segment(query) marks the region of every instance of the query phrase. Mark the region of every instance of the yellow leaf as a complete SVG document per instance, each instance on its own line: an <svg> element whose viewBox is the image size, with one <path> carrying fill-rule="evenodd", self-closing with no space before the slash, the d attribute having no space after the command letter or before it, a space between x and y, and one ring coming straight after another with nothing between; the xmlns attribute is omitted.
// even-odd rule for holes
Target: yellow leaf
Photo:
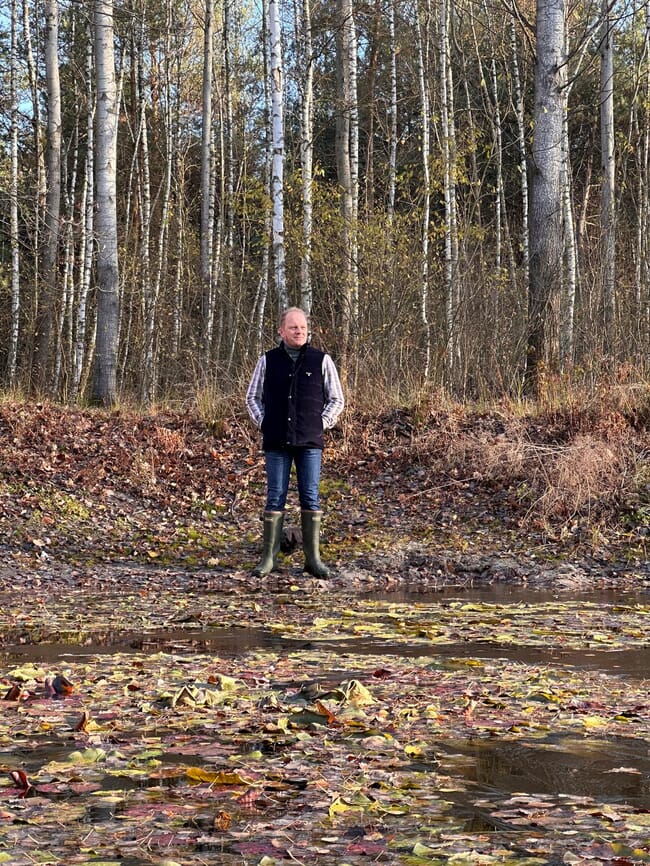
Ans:
<svg viewBox="0 0 650 866"><path fill-rule="evenodd" d="M351 703L357 706L361 706L371 704L375 702L369 690L358 681L353 679L346 683L340 684L345 691L346 699Z"/></svg>
<svg viewBox="0 0 650 866"><path fill-rule="evenodd" d="M346 813L351 811L356 812L363 812L365 808L365 805L361 803L352 803L340 797L336 797L331 803L329 809L329 817L334 818L337 814Z"/></svg>
<svg viewBox="0 0 650 866"><path fill-rule="evenodd" d="M237 772L225 771L217 771L219 772L210 771L197 767L188 767L185 774L192 780L198 782L205 782L214 785L252 785L252 781L246 779Z"/></svg>
<svg viewBox="0 0 650 866"><path fill-rule="evenodd" d="M414 846L412 852L415 856L426 857L432 855L436 853L435 849L421 843L417 842Z"/></svg>
<svg viewBox="0 0 650 866"><path fill-rule="evenodd" d="M585 728L591 729L604 727L608 725L608 721L598 716L586 716L581 720Z"/></svg>

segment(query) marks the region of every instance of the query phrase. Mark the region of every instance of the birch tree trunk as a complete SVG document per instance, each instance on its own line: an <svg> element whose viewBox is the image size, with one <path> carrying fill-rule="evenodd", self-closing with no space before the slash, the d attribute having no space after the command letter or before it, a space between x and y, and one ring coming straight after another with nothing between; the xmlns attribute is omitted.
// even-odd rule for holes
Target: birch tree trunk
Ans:
<svg viewBox="0 0 650 866"><path fill-rule="evenodd" d="M10 131L10 238L11 260L11 326L7 367L7 375L10 388L16 384L17 360L20 331L20 256L19 233L18 184L19 173L18 152L18 98L17 85L18 77L17 0L11 0L10 43L10 110L11 114Z"/></svg>
<svg viewBox="0 0 650 866"><path fill-rule="evenodd" d="M38 308L40 289L41 232L42 218L46 196L46 176L43 147L41 104L38 73L34 56L30 19L29 0L23 0L22 10L24 46L28 69L31 97L31 110L34 145L36 180L36 192L33 215L33 256L34 260L33 291L34 308ZM36 39L38 44L38 24L35 25Z"/></svg>
<svg viewBox="0 0 650 866"><path fill-rule="evenodd" d="M390 91L388 132L389 138L388 189L387 204L387 217L389 225L393 223L395 209L397 161L398 125L397 50L395 24L395 0L389 0L388 7L389 40L390 48Z"/></svg>
<svg viewBox="0 0 650 866"><path fill-rule="evenodd" d="M647 350L647 342L650 325L650 298L648 292L650 284L650 265L649 246L647 234L650 223L650 125L646 108L645 122L643 126L642 145L639 149L637 187L638 191L639 211L637 222L635 280L635 303L639 337L642 348ZM644 43L643 55L645 62L645 80L644 93L646 106L650 106L650 2L646 1L644 8L645 18Z"/></svg>
<svg viewBox="0 0 650 866"><path fill-rule="evenodd" d="M255 355L259 354L263 335L264 316L267 302L269 285L270 252L272 229L271 186L273 154L271 120L272 111L271 94L269 16L269 0L262 0L262 32L264 87L264 124L265 136L263 181L264 187L264 213L262 263L260 277L258 284L254 307L255 313L255 326L254 335Z"/></svg>
<svg viewBox="0 0 650 866"><path fill-rule="evenodd" d="M564 309L561 308L560 329L560 363L562 370L573 363L574 349L575 308L577 289L577 260L575 227L571 183L571 167L570 162L568 118L565 113L563 124L562 170L561 175L562 199L562 209L564 228L564 236L566 271L566 289L564 297Z"/></svg>
<svg viewBox="0 0 650 866"><path fill-rule="evenodd" d="M154 369L153 342L155 307L152 291L151 270L151 181L147 111L150 100L148 96L144 70L144 10L142 10L140 26L136 41L136 86L138 117L138 136L140 175L139 190L141 217L138 261L140 270L140 285L144 323L144 342L141 373L141 401L146 404L150 402L153 396Z"/></svg>
<svg viewBox="0 0 650 866"><path fill-rule="evenodd" d="M353 128L359 119L356 109L356 59L356 43L352 0L338 0L338 25L336 29L337 57L337 89L339 103L336 126L336 156L342 220L342 249L344 262L342 304L342 352L341 365L343 378L347 378L349 357L351 348L350 343L356 318L358 299L357 237L356 218L358 211L358 128L355 134Z"/></svg>
<svg viewBox="0 0 650 866"><path fill-rule="evenodd" d="M366 103L367 107L365 175L364 180L364 195L366 216L373 212L375 204L375 152L376 91L377 87L378 63L380 44L379 27L383 12L381 5L381 0L375 0L374 7L372 29L370 39L370 50L366 73L367 89Z"/></svg>
<svg viewBox="0 0 650 866"><path fill-rule="evenodd" d="M358 221L359 217L359 159L360 141L359 118L358 89L358 48L353 0L349 1L349 14L346 20L350 75L348 96L350 109L350 173L352 184L352 205L351 246L350 250L352 283L351 288L351 300L352 350L356 359L357 357L355 350L358 333L359 271Z"/></svg>
<svg viewBox="0 0 650 866"><path fill-rule="evenodd" d="M301 280L301 306L309 316L313 299L311 270L312 262L313 201L313 92L314 64L312 40L311 7L310 0L302 0L301 32L301 55L305 73L302 96L300 154L301 165L303 218L302 233Z"/></svg>
<svg viewBox="0 0 650 866"><path fill-rule="evenodd" d="M420 288L420 315L423 327L425 353L423 369L423 376L425 381L429 378L431 355L431 335L428 314L429 292L429 242L431 189L430 166L430 128L431 100L428 81L428 55L429 33L431 15L430 0L424 0L423 9L416 9L416 34L418 81L420 98L422 165L423 178L422 185L422 198Z"/></svg>
<svg viewBox="0 0 650 866"><path fill-rule="evenodd" d="M235 260L235 163L234 150L235 129L233 105L233 99L237 84L234 80L231 59L233 54L231 5L234 5L233 0L223 0L223 36L222 40L223 54L225 117L225 169L226 181L225 204L225 254L224 258L225 280L221 281L215 273L215 285L225 282L225 292L220 292L223 300L219 310L221 322L218 336L217 357L220 357L221 343L225 336L228 347L227 371L229 372L233 361L241 302L241 293L235 294L234 276ZM224 328L224 318L227 322L227 328Z"/></svg>
<svg viewBox="0 0 650 866"><path fill-rule="evenodd" d="M564 0L537 0L537 46L535 76L535 95L530 226L530 276L528 306L526 375L526 391L539 394L544 366L555 371L559 367L558 328L558 311L562 280L563 245L562 238L562 155L563 121L566 104L565 7Z"/></svg>
<svg viewBox="0 0 650 866"><path fill-rule="evenodd" d="M602 0L601 11L602 16L600 94L601 168L601 207L603 306L603 350L606 357L614 352L615 341L616 298L615 283L616 230L615 223L615 153L614 122L614 84L613 29L609 0Z"/></svg>
<svg viewBox="0 0 650 866"><path fill-rule="evenodd" d="M119 284L116 197L116 175L118 102L115 75L113 14L113 0L94 0L94 23L96 78L96 118L97 122L96 143L96 208L97 278L98 289L96 349L93 388L93 400L106 406L114 405L117 395L117 362L119 305L118 298Z"/></svg>
<svg viewBox="0 0 650 866"><path fill-rule="evenodd" d="M46 0L46 31L45 50L47 105L47 156L46 160L47 188L44 230L45 234L43 249L42 288L36 323L35 365L36 385L42 389L46 387L51 356L54 309L58 285L57 272L61 198L61 96L59 72L58 41L59 23L58 0Z"/></svg>
<svg viewBox="0 0 650 866"><path fill-rule="evenodd" d="M205 7L202 104L201 162L200 177L201 201L200 226L200 269L202 285L202 328L201 351L203 368L207 370L212 342L214 314L214 295L212 281L213 235L214 223L213 150L213 131L212 127L213 109L212 103L214 48L214 0L206 0Z"/></svg>
<svg viewBox="0 0 650 866"><path fill-rule="evenodd" d="M94 212L95 208L94 189L94 149L95 145L94 124L96 110L93 83L93 40L89 39L87 44L86 63L86 101L88 106L84 188L81 207L81 223L80 242L83 251L80 267L80 283L76 315L75 341L71 395L73 400L79 396L83 373L85 366L87 326L87 303L90 290L93 261L94 243Z"/></svg>
<svg viewBox="0 0 650 866"><path fill-rule="evenodd" d="M76 113L72 145L72 169L68 179L64 161L63 184L65 206L64 229L62 233L63 246L60 302L56 311L56 318L52 380L52 393L59 395L63 382L64 359L66 370L70 369L72 337L72 314L74 302L74 276L76 265L76 251L74 231L77 183L80 157L79 128L80 122L79 109L81 102L76 78L74 84L74 103L76 107Z"/></svg>
<svg viewBox="0 0 650 866"><path fill-rule="evenodd" d="M450 52L450 0L441 0L439 10L440 22L440 66L441 72L440 85L443 175L445 214L445 277L446 299L447 363L447 371L450 383L460 362L459 352L459 332L458 317L460 309L460 297L458 277L458 232L456 186L456 145L454 107L454 90Z"/></svg>
<svg viewBox="0 0 650 866"><path fill-rule="evenodd" d="M269 0L269 22L271 81L272 129L272 163L271 190L273 207L272 218L272 246L275 283L279 312L289 307L285 269L284 224L284 118L283 113L284 91L284 78L282 48L281 19L279 4L281 0Z"/></svg>
<svg viewBox="0 0 650 866"><path fill-rule="evenodd" d="M517 122L517 141L518 145L522 216L521 233L522 268L524 277L524 285L528 287L529 281L529 202L526 133L526 119L518 56L518 48L514 16L511 20L511 47L515 110Z"/></svg>
<svg viewBox="0 0 650 866"><path fill-rule="evenodd" d="M172 34L173 14L170 0L166 0L165 8L166 24L164 39L163 72L162 90L164 97L162 101L164 148L164 160L160 220L158 228L156 247L157 254L154 277L151 287L151 301L146 323L146 338L145 349L146 353L145 370L150 369L151 373L148 384L144 391L145 401L150 403L155 397L159 378L156 335L159 312L159 300L162 288L163 272L167 259L169 236L172 178L176 162L176 154L174 148L174 127L173 123L174 99L172 81Z"/></svg>

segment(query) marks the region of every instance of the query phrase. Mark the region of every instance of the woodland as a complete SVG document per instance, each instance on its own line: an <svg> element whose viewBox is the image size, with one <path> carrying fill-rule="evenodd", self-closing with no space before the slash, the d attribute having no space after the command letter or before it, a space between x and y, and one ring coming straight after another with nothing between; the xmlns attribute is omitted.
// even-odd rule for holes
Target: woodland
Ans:
<svg viewBox="0 0 650 866"><path fill-rule="evenodd" d="M5 387L69 402L184 402L206 392L238 394L258 353L275 339L278 312L292 302L313 313L313 336L341 365L351 399L367 394L370 382L396 402L439 387L460 400L538 394L549 377L593 387L614 369L645 375L650 327L648 236L650 141L650 62L647 8L643 3L528 3L415 0L254 2L15 2L0 17L1 94L0 101L0 279L6 299L0 319L0 359Z"/></svg>

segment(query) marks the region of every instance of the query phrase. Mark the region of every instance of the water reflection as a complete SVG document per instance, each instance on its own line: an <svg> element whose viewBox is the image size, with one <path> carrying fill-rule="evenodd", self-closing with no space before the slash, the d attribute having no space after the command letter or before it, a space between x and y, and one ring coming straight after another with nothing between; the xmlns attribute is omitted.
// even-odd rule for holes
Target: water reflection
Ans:
<svg viewBox="0 0 650 866"><path fill-rule="evenodd" d="M541 795L590 797L597 793L600 800L622 802L645 809L650 807L650 759L647 743L642 740L618 738L600 739L550 737L542 742L508 741L470 739L462 741L438 742L436 746L443 771L462 775L486 793L492 791Z"/></svg>
<svg viewBox="0 0 650 866"><path fill-rule="evenodd" d="M408 658L430 658L443 669L453 667L460 660L471 658L481 660L501 659L533 665L558 664L565 668L596 670L636 679L646 679L650 670L650 646L616 651L568 650L551 647L492 644L480 641L433 645L421 642L392 642L386 639L366 637L308 641L284 637L268 629L226 627L217 629L161 629L144 635L121 632L105 632L91 635L86 632L82 641L15 644L0 649L0 659L8 663L38 662L51 665L75 657L101 656L129 652L191 654L204 653L224 657L238 657L250 651L263 650L278 654L315 651L343 656L358 655L398 656Z"/></svg>

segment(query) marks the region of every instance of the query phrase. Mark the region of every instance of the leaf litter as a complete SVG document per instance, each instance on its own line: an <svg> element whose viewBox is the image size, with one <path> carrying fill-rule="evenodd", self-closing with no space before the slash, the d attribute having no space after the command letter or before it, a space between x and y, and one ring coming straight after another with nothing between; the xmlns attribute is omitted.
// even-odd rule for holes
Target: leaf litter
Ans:
<svg viewBox="0 0 650 866"><path fill-rule="evenodd" d="M559 665L532 666L503 659L486 660L470 655L449 661L361 655L305 648L286 652L253 649L231 658L189 653L110 652L75 658L63 671L34 665L7 666L3 677L8 690L0 723L0 759L7 775L0 785L0 850L12 851L12 863L30 863L47 840L48 862L94 862L109 855L131 863L155 863L170 857L189 865L218 854L221 862L315 861L362 863L368 857L389 862L554 862L570 853L579 862L645 862L650 846L650 803L642 785L629 801L601 802L595 780L592 796L565 794L558 774L556 794L495 793L468 776L452 744L482 742L531 747L565 735L565 749L589 748L605 755L618 742L636 741L645 747L650 731L647 683ZM337 606L351 601L328 596L313 633L320 636ZM516 612L507 612L511 634L526 640L529 607L518 624ZM478 605L462 605L455 615L479 614ZM568 626L575 613L569 604L553 609L566 612ZM61 692L46 686L58 679L68 685ZM207 610L223 600L205 597ZM309 625L302 623L302 637L310 638Z"/></svg>
<svg viewBox="0 0 650 866"><path fill-rule="evenodd" d="M644 670L630 676L571 659L644 652L650 608L644 595L647 573L643 535L599 526L600 545L587 545L579 518L568 532L523 519L515 489L475 476L446 475L387 436L360 460L358 446L333 445L328 472L347 480L327 490L331 528L324 537L325 554L339 565L331 581L308 580L300 571L297 552L284 555L281 573L253 582L246 568L257 554L264 474L258 452L233 419L217 443L187 415L134 418L6 405L0 409L4 472L0 525L6 541L0 565L0 863L94 864L100 866L311 863L498 864L640 864L650 861L650 705ZM505 581L532 587L511 602L471 588ZM391 590L435 591L452 585L456 594L399 599ZM552 584L556 598L533 591ZM233 639L227 650L219 646L218 634ZM593 593L605 588L618 590L614 598Z"/></svg>

